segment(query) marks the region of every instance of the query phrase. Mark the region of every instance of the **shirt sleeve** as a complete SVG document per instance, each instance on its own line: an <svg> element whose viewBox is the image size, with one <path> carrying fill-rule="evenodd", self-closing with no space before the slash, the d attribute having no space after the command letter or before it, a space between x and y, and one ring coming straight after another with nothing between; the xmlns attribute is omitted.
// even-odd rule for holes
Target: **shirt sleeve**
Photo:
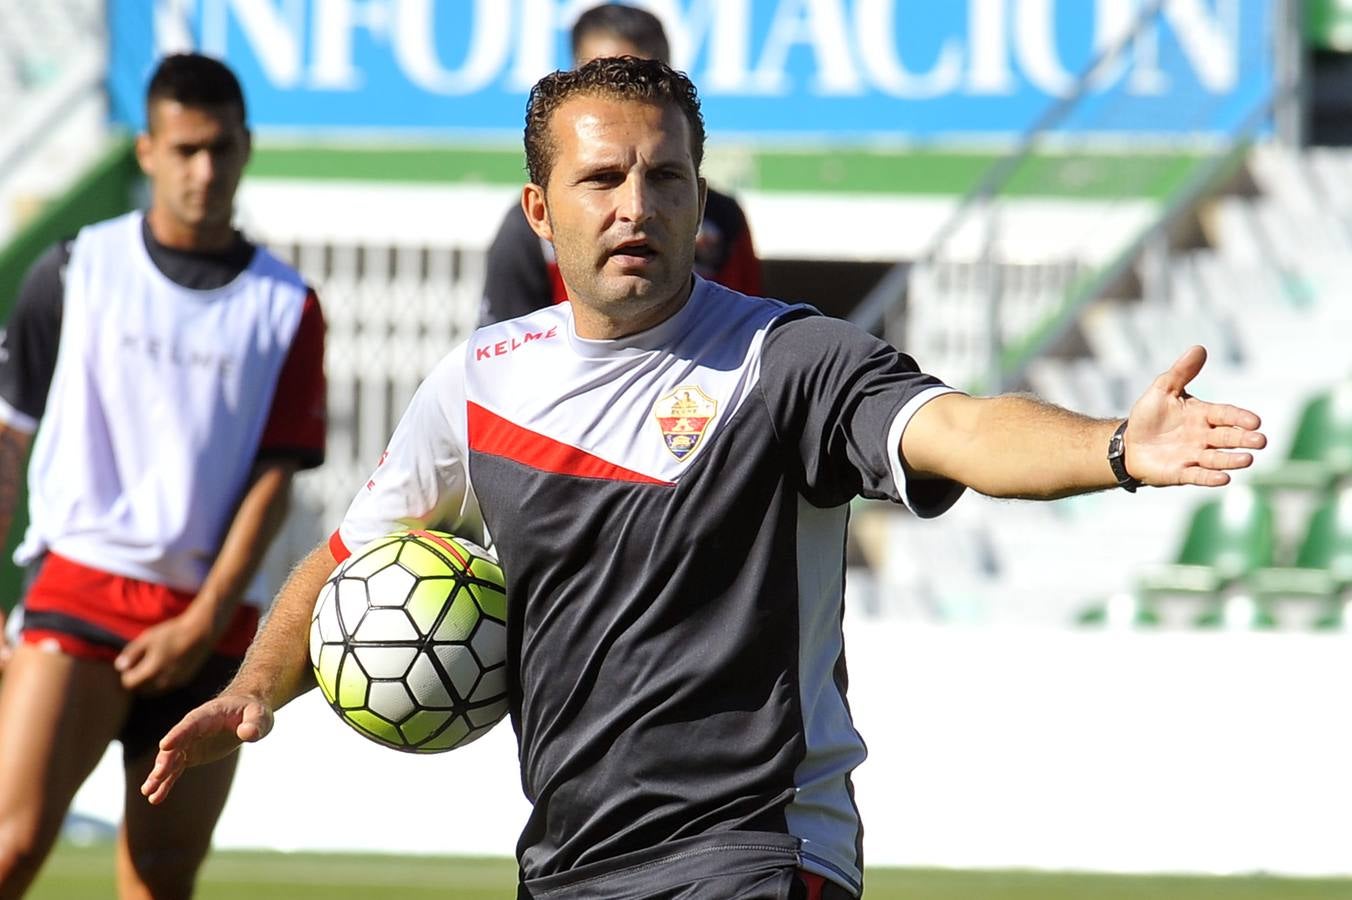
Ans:
<svg viewBox="0 0 1352 900"><path fill-rule="evenodd" d="M324 367L325 324L317 295L312 289L307 295L297 330L279 376L268 421L261 439L258 454L259 459L296 458L303 469L321 465L324 459L326 438L326 381Z"/></svg>
<svg viewBox="0 0 1352 900"><path fill-rule="evenodd" d="M30 433L36 430L38 422L44 412L58 354L63 306L64 270L70 256L70 241L64 241L51 247L30 268L22 284L0 342L0 422Z"/></svg>
<svg viewBox="0 0 1352 900"><path fill-rule="evenodd" d="M531 229L521 208L517 205L507 212L487 253L484 293L480 311L480 326L514 318L551 305L554 300L554 289L538 236Z"/></svg>
<svg viewBox="0 0 1352 900"><path fill-rule="evenodd" d="M838 506L858 496L904 503L921 517L936 516L951 507L965 488L951 480L912 477L900 455L900 439L910 418L928 401L954 390L934 377L921 372L912 358L844 321L818 315L790 314L768 332L763 350L760 385L779 439L784 444L800 481L800 492L818 507Z"/></svg>
<svg viewBox="0 0 1352 900"><path fill-rule="evenodd" d="M482 519L469 477L463 378L465 351L464 343L451 352L418 388L371 476L358 491L342 522L330 540L330 547L339 562L368 542L399 529L430 528L457 534L482 545L486 544Z"/></svg>

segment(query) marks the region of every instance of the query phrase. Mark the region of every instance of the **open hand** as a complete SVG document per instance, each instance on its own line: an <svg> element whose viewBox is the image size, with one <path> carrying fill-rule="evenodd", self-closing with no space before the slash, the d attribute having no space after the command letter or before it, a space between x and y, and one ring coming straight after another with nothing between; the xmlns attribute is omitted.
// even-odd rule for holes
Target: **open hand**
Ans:
<svg viewBox="0 0 1352 900"><path fill-rule="evenodd" d="M154 764L140 790L150 803L157 805L163 802L181 775L188 768L217 760L236 750L242 743L259 741L270 732L274 723L273 711L267 703L257 698L243 695L223 694L191 711L161 739Z"/></svg>
<svg viewBox="0 0 1352 900"><path fill-rule="evenodd" d="M1267 438L1257 430L1262 423L1256 413L1231 405L1204 402L1190 395L1185 388L1201 370L1207 358L1206 349L1196 345L1184 353L1169 370L1158 377L1132 407L1124 437L1127 472L1145 484L1157 486L1188 484L1219 487L1231 481L1228 471L1252 466L1254 456L1248 451L1264 448Z"/></svg>

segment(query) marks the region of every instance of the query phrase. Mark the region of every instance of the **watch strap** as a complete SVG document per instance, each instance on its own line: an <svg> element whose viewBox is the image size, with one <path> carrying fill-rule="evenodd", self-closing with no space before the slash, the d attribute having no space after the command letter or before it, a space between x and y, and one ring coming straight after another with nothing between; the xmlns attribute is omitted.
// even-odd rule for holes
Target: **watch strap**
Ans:
<svg viewBox="0 0 1352 900"><path fill-rule="evenodd" d="M1125 463L1125 451L1124 434L1129 420L1123 420L1113 433L1109 443L1107 458L1112 472L1117 481L1117 485L1127 491L1133 493L1142 483L1128 473Z"/></svg>

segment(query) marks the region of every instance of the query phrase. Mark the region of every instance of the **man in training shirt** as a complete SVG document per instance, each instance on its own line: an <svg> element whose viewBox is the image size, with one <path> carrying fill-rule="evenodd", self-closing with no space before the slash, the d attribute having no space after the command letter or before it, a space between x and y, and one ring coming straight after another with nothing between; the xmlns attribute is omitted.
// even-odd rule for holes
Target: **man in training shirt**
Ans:
<svg viewBox="0 0 1352 900"><path fill-rule="evenodd" d="M552 243L536 235L518 203L506 214L488 251L480 321L481 326L510 319L568 299ZM744 211L733 197L708 188L704 215L697 236L694 266L696 273L746 295L762 294L761 268ZM598 57L632 56L669 62L669 44L660 20L648 10L619 4L601 4L582 12L571 30L571 49L575 67Z"/></svg>
<svg viewBox="0 0 1352 900"><path fill-rule="evenodd" d="M163 730L230 680L257 626L261 597L250 582L283 518L294 471L321 463L325 440L324 325L316 297L296 272L244 239L231 225L234 195L251 146L240 85L225 65L201 55L175 55L161 61L147 90L147 132L137 137L136 155L151 185L151 208L90 226L47 252L31 269L11 312L0 362L0 537L9 531L24 455L33 444L28 469L30 524L15 559L32 570L17 643L0 679L0 898L18 897L31 883L55 840L73 796L113 740L121 741L128 800L150 770ZM128 802L118 837L117 878L121 897L189 897L234 774L233 758L207 765L184 782L186 793L160 808Z"/></svg>
<svg viewBox="0 0 1352 900"><path fill-rule="evenodd" d="M526 219L556 247L571 302L481 329L449 354L418 390L378 466L330 540L300 564L232 685L169 732L143 793L161 803L184 770L268 734L275 709L312 685L306 640L315 597L337 561L372 537L404 527L440 527L476 538L491 533L507 579L512 718L531 815L518 847L521 898L726 900L851 897L862 891L861 829L850 778L866 752L848 711L841 608L848 501L859 495L907 504L921 516L939 515L968 487L993 496L1049 498L1137 483L1223 485L1265 442L1252 412L1196 400L1185 392L1206 354L1194 347L1142 394L1126 422L1092 420L1023 396L969 397L920 372L911 358L845 323L772 300L745 297L691 274L702 203L703 123L693 85L661 62L609 57L538 81L527 107L526 147L531 181L521 196Z"/></svg>

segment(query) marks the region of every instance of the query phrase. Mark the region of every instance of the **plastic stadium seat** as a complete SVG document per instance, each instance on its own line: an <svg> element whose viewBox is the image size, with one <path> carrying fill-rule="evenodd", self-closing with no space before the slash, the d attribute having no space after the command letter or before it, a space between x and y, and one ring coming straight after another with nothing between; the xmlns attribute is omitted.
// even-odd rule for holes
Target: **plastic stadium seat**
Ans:
<svg viewBox="0 0 1352 900"><path fill-rule="evenodd" d="M1161 625L1160 617L1152 602L1147 600L1137 593L1125 592L1112 596L1101 602L1090 605L1081 611L1076 618L1076 624L1088 627L1129 628L1152 628Z"/></svg>
<svg viewBox="0 0 1352 900"><path fill-rule="evenodd" d="M1315 623L1318 627L1341 627L1344 604L1342 596L1352 586L1352 487L1345 487L1319 505L1310 518L1292 567L1263 567L1252 572L1249 582L1256 596L1270 605L1287 598L1314 598L1321 601L1318 618Z"/></svg>
<svg viewBox="0 0 1352 900"><path fill-rule="evenodd" d="M1261 474L1258 478L1261 484L1272 487L1286 487L1319 490L1327 489L1335 480L1352 474L1352 379L1311 397L1302 409L1295 437L1286 459L1276 468Z"/></svg>
<svg viewBox="0 0 1352 900"><path fill-rule="evenodd" d="M1143 605L1154 610L1163 622L1177 622L1181 608L1193 625L1204 627L1235 624L1226 608L1231 595L1241 595L1248 575L1274 564L1275 520L1273 509L1265 494L1245 484L1228 487L1222 498L1202 503L1193 513L1175 563L1147 569L1138 580L1137 593ZM1269 627L1275 623L1262 604L1254 604L1248 626Z"/></svg>
<svg viewBox="0 0 1352 900"><path fill-rule="evenodd" d="M1263 493L1248 486L1239 485L1227 488L1223 498L1203 503L1194 511L1175 563L1155 569L1143 576L1140 586L1149 592L1212 593L1243 578L1258 568L1270 566L1273 560L1274 518L1271 505Z"/></svg>

